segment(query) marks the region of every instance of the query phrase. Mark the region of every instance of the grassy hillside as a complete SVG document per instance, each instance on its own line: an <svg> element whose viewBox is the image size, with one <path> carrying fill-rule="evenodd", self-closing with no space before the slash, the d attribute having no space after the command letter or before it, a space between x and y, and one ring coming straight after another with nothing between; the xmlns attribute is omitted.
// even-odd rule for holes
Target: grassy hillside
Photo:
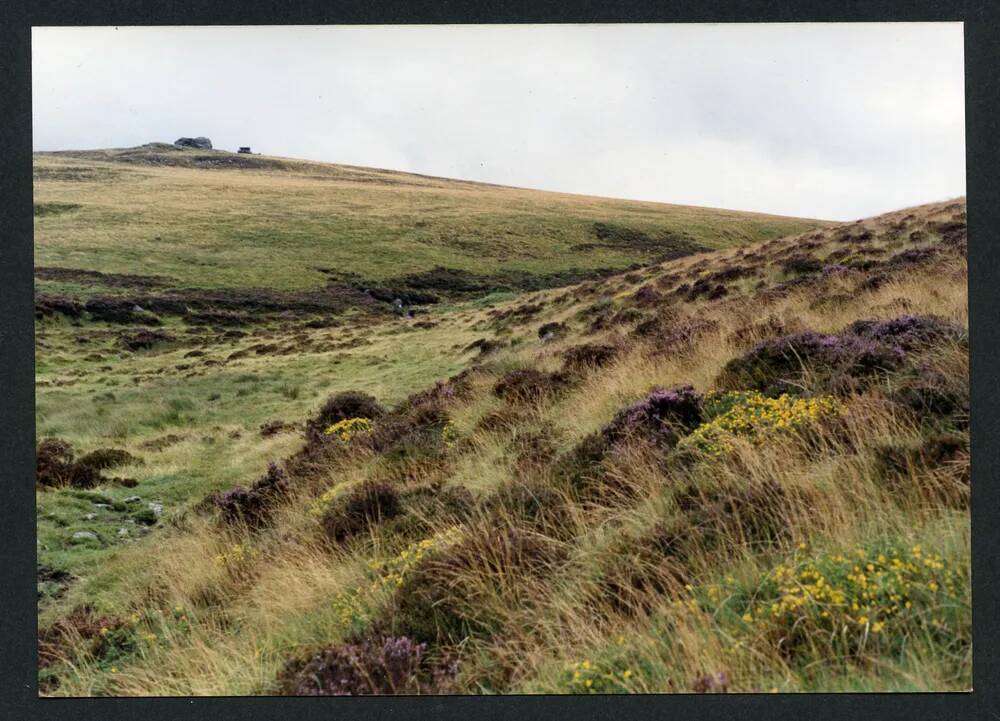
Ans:
<svg viewBox="0 0 1000 721"><path fill-rule="evenodd" d="M67 440L73 448L40 447L39 525L40 683L46 695L125 695L316 693L421 693L960 690L971 686L967 312L964 199L737 245L705 234L698 243L723 247L576 284L527 293L478 291L449 295L407 317L353 295L345 307L299 306L300 295L240 296L255 312L204 305L205 295L185 296L193 307L171 312L162 297L141 309L72 305L95 294L129 301L177 291L131 279L50 276L38 307L38 436ZM148 166L148 149L138 163L52 156L41 161L226 178L263 176L280 171ZM103 272L158 275L146 266L94 266ZM282 161L290 183L308 165ZM476 193L528 193L471 185ZM103 448L101 468L83 455ZM444 182L401 175L413 184Z"/></svg>
<svg viewBox="0 0 1000 721"><path fill-rule="evenodd" d="M36 265L117 273L168 276L174 286L212 288L260 287L299 290L324 286L329 276L318 269L357 274L371 283L445 267L486 275L512 273L547 276L553 273L627 267L675 250L704 245L714 248L799 232L820 225L817 221L759 214L541 192L347 166L154 145L131 150L36 153L35 164Z"/></svg>

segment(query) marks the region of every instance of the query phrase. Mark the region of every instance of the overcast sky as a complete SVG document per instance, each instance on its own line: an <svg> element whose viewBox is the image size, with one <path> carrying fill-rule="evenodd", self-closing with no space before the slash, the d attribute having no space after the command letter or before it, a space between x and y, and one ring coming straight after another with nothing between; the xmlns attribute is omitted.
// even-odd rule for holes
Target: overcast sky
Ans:
<svg viewBox="0 0 1000 721"><path fill-rule="evenodd" d="M203 134L224 150L250 144L255 152L409 171L542 189L846 220L965 193L963 44L961 24L885 24L626 25L133 28L35 28L33 35L34 148L40 150L124 147Z"/></svg>

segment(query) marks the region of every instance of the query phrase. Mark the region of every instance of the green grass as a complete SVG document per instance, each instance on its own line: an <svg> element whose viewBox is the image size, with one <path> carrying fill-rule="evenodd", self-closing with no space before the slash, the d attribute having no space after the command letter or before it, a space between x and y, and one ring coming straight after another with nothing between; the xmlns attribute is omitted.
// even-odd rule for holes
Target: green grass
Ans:
<svg viewBox="0 0 1000 721"><path fill-rule="evenodd" d="M260 438L258 426L273 419L298 424L315 411L330 394L349 389L367 391L389 405L399 402L408 394L463 368L474 355L460 350L479 335L473 330L448 326L426 330L410 328L401 320L361 332L371 343L354 348L276 356L250 356L217 368L200 368L201 375L185 378L175 366L200 360L182 357L192 348L189 340L159 349L126 354L114 345L114 327L88 322L78 327L59 318L40 323L38 337L58 352L38 352L36 408L38 438L57 437L70 441L79 454L103 447L125 448L145 461L144 465L112 470L105 475L138 479L137 488L103 486L97 491L116 501L141 494L143 508L150 501L163 503L165 518L191 507L208 494L242 483L247 484L262 473L270 461L291 453L301 442L299 432L285 432L269 439ZM52 491L38 494L39 562L80 575L91 574L123 545L117 534L130 514L96 507L72 492ZM209 348L208 356L221 357L257 342L252 335L231 345ZM184 440L160 451L148 450L142 444L169 435L179 436ZM101 537L100 543L72 541L73 532L91 530ZM75 336L95 338L84 354L73 352ZM312 331L336 342L341 331ZM166 325L170 332L183 331L183 325L176 322ZM85 360L89 353L101 353L102 360ZM135 529L127 523L132 539Z"/></svg>
<svg viewBox="0 0 1000 721"><path fill-rule="evenodd" d="M143 158L142 150L35 154L35 200L40 208L75 206L72 212L38 214L36 218L36 264L113 272L172 276L180 286L306 288L324 284L318 266L377 280L442 266L475 272L518 271L536 273L624 266L652 259L654 251L623 248L573 249L575 245L594 242L593 223L610 223L651 234L678 233L701 245L720 247L796 233L823 225L820 221L741 212L543 192L325 164L275 160L281 167L261 169L205 169L125 163L122 158ZM204 153L175 150L169 157L185 159Z"/></svg>

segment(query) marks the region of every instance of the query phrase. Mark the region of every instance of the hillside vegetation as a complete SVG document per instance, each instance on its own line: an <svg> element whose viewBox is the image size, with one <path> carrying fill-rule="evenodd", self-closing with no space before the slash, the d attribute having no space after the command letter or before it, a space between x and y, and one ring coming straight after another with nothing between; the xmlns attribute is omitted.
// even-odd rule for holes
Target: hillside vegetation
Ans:
<svg viewBox="0 0 1000 721"><path fill-rule="evenodd" d="M601 269L616 269L704 246L715 248L790 234L818 226L818 221L760 214L542 192L348 166L153 145L122 151L73 151L35 154L36 265L124 274L158 275L176 287L304 289L323 287L333 274L339 278L357 277L370 284L443 268L467 272L487 285L563 284L560 273L583 277Z"/></svg>
<svg viewBox="0 0 1000 721"><path fill-rule="evenodd" d="M775 238L696 237L703 250L576 284L533 291L449 290L408 318L362 290L335 312L309 306L280 309L274 296L253 296L258 312L189 306L169 312L133 302L150 288L99 278L103 304L84 309L95 284L57 277L39 299L39 438L39 447L40 678L43 694L74 695L960 690L971 686L967 312L965 202L959 199L841 225L819 224ZM250 177L277 172L139 165L141 172ZM149 266L99 264L90 269L131 275ZM482 193L528 193L472 186Z"/></svg>

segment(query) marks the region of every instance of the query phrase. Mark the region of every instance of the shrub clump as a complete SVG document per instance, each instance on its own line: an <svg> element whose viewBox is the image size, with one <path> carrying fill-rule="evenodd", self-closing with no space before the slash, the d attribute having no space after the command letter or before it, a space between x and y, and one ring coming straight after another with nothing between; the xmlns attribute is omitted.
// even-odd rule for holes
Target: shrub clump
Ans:
<svg viewBox="0 0 1000 721"><path fill-rule="evenodd" d="M117 650L126 650L131 644L129 630L126 623L120 619L107 616L98 616L92 608L86 606L75 608L65 617L51 625L39 628L37 636L38 640L38 656L40 669L59 662L69 660L76 654L92 658L101 658Z"/></svg>
<svg viewBox="0 0 1000 721"><path fill-rule="evenodd" d="M102 448L91 452L79 458L77 462L78 464L100 470L114 468L125 465L139 465L143 462L140 458L136 457L124 450L111 448Z"/></svg>
<svg viewBox="0 0 1000 721"><path fill-rule="evenodd" d="M600 469L604 461L619 443L629 440L636 440L648 443L665 450L674 447L681 438L698 426L702 419L701 396L689 385L667 390L654 388L645 399L619 410L609 423L600 430L587 436L559 461L559 471L577 491L585 491L600 481L602 476Z"/></svg>
<svg viewBox="0 0 1000 721"><path fill-rule="evenodd" d="M638 678L635 671L640 670L641 661L630 657L621 647L618 653L609 657L592 660L588 659L570 662L565 665L559 679L559 687L567 693L576 694L619 694L640 692L636 685Z"/></svg>
<svg viewBox="0 0 1000 721"><path fill-rule="evenodd" d="M592 343L572 347L563 352L564 364L564 371L572 373L584 371L590 368L604 367L613 361L621 351L620 347L608 344Z"/></svg>
<svg viewBox="0 0 1000 721"><path fill-rule="evenodd" d="M487 514L498 524L509 524L537 530L553 537L561 537L572 532L572 521L567 500L559 491L550 484L539 480L529 481L507 481L484 501L483 506Z"/></svg>
<svg viewBox="0 0 1000 721"><path fill-rule="evenodd" d="M903 349L851 334L837 335L823 335L809 331L762 342L745 355L727 363L717 380L719 387L735 390L742 388L755 389L767 395L800 392L802 377L811 373L821 388L836 392L846 392L853 389L859 382L899 368L903 365L905 354Z"/></svg>
<svg viewBox="0 0 1000 721"><path fill-rule="evenodd" d="M781 263L781 267L784 272L788 274L810 274L819 272L823 268L823 264L819 259L806 255L796 255L785 260Z"/></svg>
<svg viewBox="0 0 1000 721"><path fill-rule="evenodd" d="M937 649L959 658L972 642L968 610L967 570L951 567L937 554L924 552L919 544L908 548L893 546L882 548L857 548L850 554L821 555L810 558L793 558L790 562L776 566L750 595L734 593L730 598L743 607L732 609L740 614L742 635L756 637L755 642L776 646L791 661L809 662L819 657L853 660L866 656L879 657L895 656L909 646L922 640L931 640Z"/></svg>
<svg viewBox="0 0 1000 721"><path fill-rule="evenodd" d="M662 294L654 286L646 284L640 287L632 296L633 301L638 305L644 307L654 306L662 303L664 299Z"/></svg>
<svg viewBox="0 0 1000 721"><path fill-rule="evenodd" d="M403 636L384 636L378 639L332 646L306 659L290 662L278 677L280 694L292 696L335 696L421 694L445 694L458 669L457 659L432 659L427 652L427 645Z"/></svg>
<svg viewBox="0 0 1000 721"><path fill-rule="evenodd" d="M172 342L177 339L172 335L161 331L140 328L129 332L124 332L120 334L118 341L120 346L124 349L131 352L150 349L157 345L164 343Z"/></svg>
<svg viewBox="0 0 1000 721"><path fill-rule="evenodd" d="M403 511L389 523L388 531L406 537L413 537L419 534L425 534L443 525L463 522L471 515L476 505L476 499L468 489L462 486L444 486L439 483L433 483L406 490L399 495Z"/></svg>
<svg viewBox="0 0 1000 721"><path fill-rule="evenodd" d="M251 528L267 525L275 507L285 499L290 488L289 475L273 462L268 465L267 472L250 487L238 486L211 498L213 505L220 510L222 520L228 524L242 523Z"/></svg>
<svg viewBox="0 0 1000 721"><path fill-rule="evenodd" d="M341 421L357 418L378 419L385 413L385 409L371 395L357 391L344 391L331 396L324 404L316 416L308 422L306 431L308 439L312 442L320 440L327 429Z"/></svg>
<svg viewBox="0 0 1000 721"><path fill-rule="evenodd" d="M754 389L769 395L800 391L803 378L810 377L824 390L839 394L852 391L882 374L899 370L907 363L910 354L943 343L967 343L967 333L960 325L935 316L919 316L908 315L888 320L859 320L838 335L824 335L809 331L764 341L746 354L727 363L718 379L718 385L728 389Z"/></svg>
<svg viewBox="0 0 1000 721"><path fill-rule="evenodd" d="M563 373L548 373L529 368L522 368L507 372L494 384L492 391L497 397L510 401L538 401L555 395L566 387L568 381Z"/></svg>
<svg viewBox="0 0 1000 721"><path fill-rule="evenodd" d="M92 488L102 480L98 469L93 466L74 462L74 455L72 447L68 442L54 438L41 440L36 451L36 486L43 488L53 488L70 486L77 488Z"/></svg>
<svg viewBox="0 0 1000 721"><path fill-rule="evenodd" d="M361 435L365 435L371 432L373 428L370 418L360 417L341 420L325 429L324 435L330 436L334 436L344 443L348 443L354 438Z"/></svg>
<svg viewBox="0 0 1000 721"><path fill-rule="evenodd" d="M729 392L710 394L705 401L706 414L710 419L699 426L681 441L681 448L693 449L707 456L721 456L732 448L731 439L737 437L745 438L754 443L760 443L776 436L796 432L820 420L841 414L844 410L843 405L833 397L800 398L784 394L775 398L769 398L756 391L743 392Z"/></svg>
<svg viewBox="0 0 1000 721"><path fill-rule="evenodd" d="M894 378L894 384L889 396L894 403L913 412L926 425L939 426L943 424L960 430L968 430L970 407L970 386L967 372L943 369L935 365L932 358L926 358L917 362Z"/></svg>
<svg viewBox="0 0 1000 721"><path fill-rule="evenodd" d="M952 342L964 344L968 342L968 335L966 330L956 323L937 316L904 315L890 320L859 320L850 325L847 332L876 342L887 343L900 348L906 352L917 350L934 344Z"/></svg>
<svg viewBox="0 0 1000 721"><path fill-rule="evenodd" d="M489 600L495 600L494 593L515 594L514 576L537 576L553 569L564 557L561 548L545 537L509 526L484 528L469 533L457 543L425 558L408 572L399 586L389 620L397 632L424 642L442 644L458 643L467 637L489 637L498 630L502 622ZM516 603L516 598L508 598L509 603Z"/></svg>
<svg viewBox="0 0 1000 721"><path fill-rule="evenodd" d="M698 425L702 418L700 394L691 386L683 386L671 389L654 389L643 400L619 410L609 424L602 430L602 434L614 441L629 436L634 437L639 436L662 445L673 446L682 434Z"/></svg>
<svg viewBox="0 0 1000 721"><path fill-rule="evenodd" d="M917 440L879 444L874 450L875 471L888 490L905 498L924 498L933 503L959 508L966 508L969 501L969 488L971 479L969 457L969 439L966 433L947 432L934 432Z"/></svg>
<svg viewBox="0 0 1000 721"><path fill-rule="evenodd" d="M448 449L454 445L457 439L454 426L449 427L448 409L450 405L467 397L470 391L473 373L467 371L423 391L410 396L391 412L377 420L370 441L372 448L389 461L412 461L436 463L442 459Z"/></svg>
<svg viewBox="0 0 1000 721"><path fill-rule="evenodd" d="M321 522L325 535L334 542L340 543L362 532L383 521L397 517L403 512L399 494L395 487L385 482L373 481L359 486L346 494L332 499L322 516Z"/></svg>

